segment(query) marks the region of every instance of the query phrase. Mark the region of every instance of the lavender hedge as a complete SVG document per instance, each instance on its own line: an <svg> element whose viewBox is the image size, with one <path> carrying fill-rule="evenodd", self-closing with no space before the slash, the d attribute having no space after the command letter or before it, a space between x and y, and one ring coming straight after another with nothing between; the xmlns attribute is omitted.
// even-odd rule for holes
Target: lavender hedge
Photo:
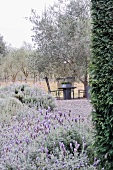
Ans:
<svg viewBox="0 0 113 170"><path fill-rule="evenodd" d="M4 114L0 114L0 169L5 170L63 170L61 169L68 170L79 170L77 169L84 170L97 170L97 164L100 162L94 158L94 152L92 149L92 144L93 140L92 129L93 125L91 123L89 126L89 121L88 117L84 118L80 115L73 114L72 112L67 111L63 112L59 111L59 108L54 108L52 111L50 107L46 108L38 108L36 109L35 105L30 107L24 103L24 104L20 101L14 97L10 97L15 95L14 87L12 86L9 94L9 88L6 87L4 93L2 89L1 96L1 104L5 100L7 95L9 98L15 98L15 104L16 106L16 101L19 101L21 103L15 112L12 111L8 113ZM15 108L14 105L10 106Z"/></svg>

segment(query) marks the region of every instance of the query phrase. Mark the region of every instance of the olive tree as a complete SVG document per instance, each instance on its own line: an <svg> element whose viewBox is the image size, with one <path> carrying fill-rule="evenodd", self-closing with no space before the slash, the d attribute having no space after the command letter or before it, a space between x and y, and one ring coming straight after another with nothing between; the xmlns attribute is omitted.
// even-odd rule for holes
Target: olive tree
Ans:
<svg viewBox="0 0 113 170"><path fill-rule="evenodd" d="M27 50L23 48L19 48L21 49L11 49L3 59L2 66L1 65L1 70L2 76L6 79L10 79L11 77L11 81L15 82L16 79L18 75L22 73L24 75L26 82L30 71L28 67L28 58L30 54L31 53Z"/></svg>
<svg viewBox="0 0 113 170"><path fill-rule="evenodd" d="M76 79L80 81L84 84L85 88L87 84L87 66L89 62L90 54L90 2L87 0L71 0L69 1L60 1L52 6L45 10L42 16L38 16L36 12L37 11L32 10L31 16L30 19L33 24L33 33L34 31L33 40L34 42L38 51L41 55L41 61L43 57L43 60L44 70L46 69L51 73L53 73L56 77L59 76L65 76L63 75L71 76L69 75L76 77Z"/></svg>

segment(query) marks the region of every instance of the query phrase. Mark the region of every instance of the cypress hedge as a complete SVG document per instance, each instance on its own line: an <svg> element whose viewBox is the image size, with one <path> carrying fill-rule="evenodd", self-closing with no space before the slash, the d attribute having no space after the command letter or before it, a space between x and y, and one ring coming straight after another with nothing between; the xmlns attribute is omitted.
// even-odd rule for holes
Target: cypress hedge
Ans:
<svg viewBox="0 0 113 170"><path fill-rule="evenodd" d="M90 79L91 95L91 99L93 107L92 117L95 129L95 139L94 146L96 151L97 157L101 160L99 169L101 169L103 166L105 170L113 170L113 0L91 0L92 4L91 10L92 14L92 54L90 66Z"/></svg>

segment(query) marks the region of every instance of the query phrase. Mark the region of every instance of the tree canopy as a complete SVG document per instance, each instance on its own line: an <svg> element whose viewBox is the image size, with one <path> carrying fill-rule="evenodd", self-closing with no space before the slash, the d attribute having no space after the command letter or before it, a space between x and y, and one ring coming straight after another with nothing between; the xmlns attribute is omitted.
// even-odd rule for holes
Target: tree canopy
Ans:
<svg viewBox="0 0 113 170"><path fill-rule="evenodd" d="M84 83L85 84L87 80L87 66L89 62L90 54L90 32L91 28L90 23L90 1L88 0L75 0L77 1L71 0L69 0L65 1L59 1L55 4L47 9L45 9L44 13L40 16L38 16L36 11L32 9L30 20L33 24L33 29L32 29L34 34L32 38L38 51L41 56L40 60L44 61L39 63L43 65L41 68L45 68L41 71L49 70L50 74L53 73L56 77L59 76L65 76L65 75L69 76L71 75L76 77L76 79Z"/></svg>

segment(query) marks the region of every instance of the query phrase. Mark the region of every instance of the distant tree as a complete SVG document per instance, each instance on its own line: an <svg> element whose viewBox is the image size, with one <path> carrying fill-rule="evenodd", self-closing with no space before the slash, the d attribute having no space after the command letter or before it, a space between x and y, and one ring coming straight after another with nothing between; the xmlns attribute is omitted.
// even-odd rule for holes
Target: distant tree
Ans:
<svg viewBox="0 0 113 170"><path fill-rule="evenodd" d="M4 36L0 35L0 55L4 56L6 53L6 44L3 39L3 37Z"/></svg>
<svg viewBox="0 0 113 170"><path fill-rule="evenodd" d="M7 49L6 44L3 39L3 37L4 36L0 35L0 81L2 81L2 71L3 59L7 52Z"/></svg>
<svg viewBox="0 0 113 170"><path fill-rule="evenodd" d="M18 49L11 49L3 59L2 66L1 65L1 70L2 76L6 78L6 79L11 77L11 79L14 83L15 82L17 75L22 72L25 77L26 82L28 77L28 76L30 72L30 70L28 68L28 58L30 54L30 51L26 49L22 48Z"/></svg>
<svg viewBox="0 0 113 170"><path fill-rule="evenodd" d="M4 77L6 78L10 78L11 77L12 82L15 82L17 76L20 71L20 68L18 58L16 51L15 49L14 51L12 51L5 56L4 61L5 59L3 66L2 65L3 69Z"/></svg>
<svg viewBox="0 0 113 170"><path fill-rule="evenodd" d="M27 81L27 79L30 73L28 66L28 58L30 54L31 51L27 50L26 49L22 47L23 48L17 49L16 54L18 58L19 64L18 62L20 69L20 71L24 74L26 83Z"/></svg>
<svg viewBox="0 0 113 170"><path fill-rule="evenodd" d="M28 68L31 75L33 75L34 80L34 84L38 75L39 77L39 68L40 66L38 62L39 60L38 61L39 57L39 54L34 50L33 49L28 58Z"/></svg>
<svg viewBox="0 0 113 170"><path fill-rule="evenodd" d="M25 49L29 51L32 51L33 48L31 44L25 41L23 41L22 46L21 48Z"/></svg>

